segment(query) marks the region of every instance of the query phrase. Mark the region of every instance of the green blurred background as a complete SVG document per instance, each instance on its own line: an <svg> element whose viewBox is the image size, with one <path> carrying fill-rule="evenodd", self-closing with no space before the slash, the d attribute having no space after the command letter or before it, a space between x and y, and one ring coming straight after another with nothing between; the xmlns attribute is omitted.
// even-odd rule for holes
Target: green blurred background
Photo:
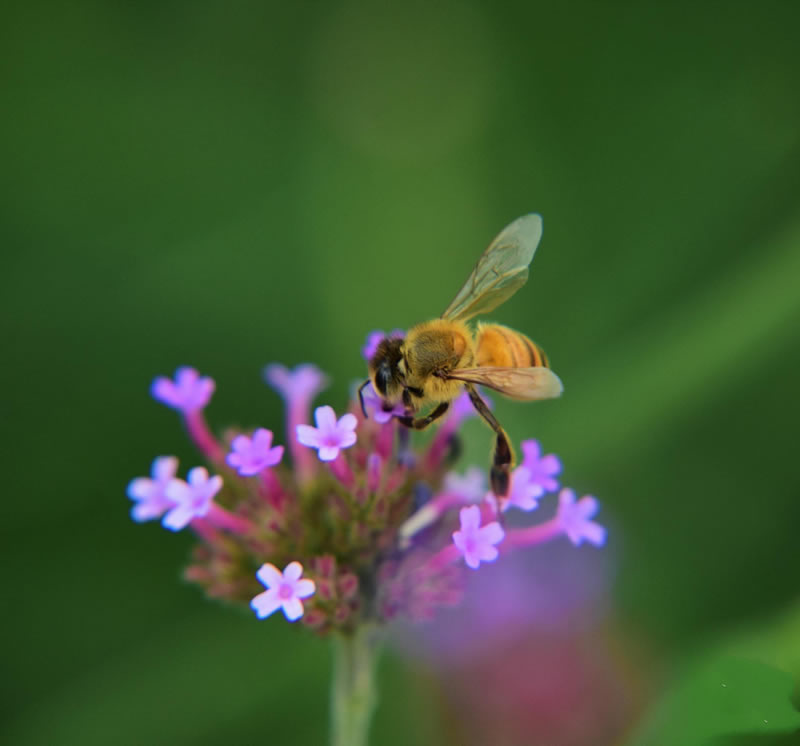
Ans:
<svg viewBox="0 0 800 746"><path fill-rule="evenodd" d="M606 626L637 685L626 740L654 725L692 720L680 707L686 670L707 669L707 656L755 659L777 677L800 672L798 402L800 303L800 11L795 3L319 3L9 2L0 31L3 78L0 126L3 366L3 711L0 739L12 744L324 744L329 665L327 644L277 618L258 624L250 614L211 603L178 579L192 539L129 521L125 485L159 454L176 453L186 467L197 460L175 416L147 396L151 378L190 363L218 381L210 421L282 428L281 404L259 377L264 363L314 361L333 376L326 400L341 409L351 381L364 373L359 350L369 329L403 327L440 313L492 236L520 213L540 211L546 228L528 286L495 317L528 332L545 347L566 387L564 399L536 407L496 404L515 440L534 435L567 464L567 482L601 497L613 567ZM448 743L438 675L396 653L383 660L375 744ZM787 676L763 707L777 706L772 743L789 743L796 725ZM476 427L467 453L486 459L487 434ZM750 732L753 725L733 720L719 732ZM689 736L660 736L655 743L691 743Z"/></svg>

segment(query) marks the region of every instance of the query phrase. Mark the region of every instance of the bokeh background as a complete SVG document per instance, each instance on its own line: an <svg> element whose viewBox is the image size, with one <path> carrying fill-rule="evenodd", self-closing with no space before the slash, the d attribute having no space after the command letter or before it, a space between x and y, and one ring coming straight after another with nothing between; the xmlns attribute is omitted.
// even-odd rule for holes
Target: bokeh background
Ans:
<svg viewBox="0 0 800 746"><path fill-rule="evenodd" d="M124 486L159 454L176 453L186 466L197 462L176 417L147 396L151 378L190 363L218 381L210 421L281 428L281 403L260 379L264 363L314 361L333 377L324 400L342 409L352 380L364 375L360 349L367 331L406 326L441 313L492 236L519 214L538 210L546 227L529 283L495 318L529 332L547 350L567 389L562 400L537 406L496 405L514 439L536 436L566 463L566 481L601 498L611 540L602 553L582 548L569 560L574 576L599 578L587 606L558 625L538 625L534 607L525 641L453 669L398 645L382 660L375 744L466 744L482 702L484 722L525 722L518 744L796 744L800 718L790 699L800 666L798 406L800 303L800 11L795 3L406 2L402 3L10 2L1 23L2 114L0 118L3 521L2 525L3 664L0 739L9 744L317 744L326 742L329 647L301 628L212 603L179 579L192 539L130 522ZM466 459L485 463L488 434L475 424ZM564 571L556 555L533 554L537 577ZM600 729L578 715L590 709L610 722ZM536 602L522 574L518 593Z"/></svg>

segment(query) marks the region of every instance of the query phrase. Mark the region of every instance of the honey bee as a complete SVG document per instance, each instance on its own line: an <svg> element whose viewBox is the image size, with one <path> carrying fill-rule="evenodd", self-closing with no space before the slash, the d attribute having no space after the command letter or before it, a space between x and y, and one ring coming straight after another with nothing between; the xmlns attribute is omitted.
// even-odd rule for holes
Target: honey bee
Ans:
<svg viewBox="0 0 800 746"><path fill-rule="evenodd" d="M507 497L514 454L508 436L476 389L476 384L488 387L512 399L527 401L558 397L563 391L561 381L550 369L545 353L524 334L495 323L479 323L473 331L466 322L476 316L488 313L510 298L528 280L528 269L542 234L542 222L539 214L529 214L515 220L498 235L480 257L472 273L440 318L419 324L410 329L405 338L387 337L380 342L368 364L369 378L359 388L362 409L366 415L362 391L370 382L388 411L403 402L405 414L395 416L406 427L422 430L446 413L451 401L465 389L477 411L496 433L496 440L490 475L491 489L498 498ZM433 406L427 415L417 418L415 413Z"/></svg>

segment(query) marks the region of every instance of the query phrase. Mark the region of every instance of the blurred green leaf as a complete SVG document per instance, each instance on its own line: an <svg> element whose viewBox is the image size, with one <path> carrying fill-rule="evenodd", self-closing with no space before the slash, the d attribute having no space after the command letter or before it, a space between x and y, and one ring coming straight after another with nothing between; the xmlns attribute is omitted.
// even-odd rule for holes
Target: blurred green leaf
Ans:
<svg viewBox="0 0 800 746"><path fill-rule="evenodd" d="M764 663L723 654L705 659L683 675L658 706L644 734L631 740L630 746L662 746L667 743L685 746L705 746L718 737L741 732L764 734L781 734L786 731L800 728L800 714L792 707L789 697L792 686L791 676Z"/></svg>

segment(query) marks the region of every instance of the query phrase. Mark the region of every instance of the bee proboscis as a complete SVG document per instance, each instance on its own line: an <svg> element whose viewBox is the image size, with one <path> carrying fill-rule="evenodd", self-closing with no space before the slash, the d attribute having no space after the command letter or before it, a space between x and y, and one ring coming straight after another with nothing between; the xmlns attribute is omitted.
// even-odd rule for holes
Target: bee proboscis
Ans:
<svg viewBox="0 0 800 746"><path fill-rule="evenodd" d="M402 402L406 412L396 418L407 427L422 430L446 413L451 401L465 388L475 408L497 434L490 476L491 491L500 499L508 494L514 455L508 436L476 389L475 384L483 385L513 399L528 401L558 397L563 391L561 380L551 371L545 353L524 334L498 324L480 322L473 331L466 322L476 316L488 313L510 298L527 280L529 267L541 237L542 223L539 214L529 214L516 219L498 235L480 257L472 273L441 317L412 327L404 338L386 337L378 345L368 364L369 378L359 389L359 395L370 382L388 410ZM427 415L417 418L415 413L428 407L434 407Z"/></svg>

